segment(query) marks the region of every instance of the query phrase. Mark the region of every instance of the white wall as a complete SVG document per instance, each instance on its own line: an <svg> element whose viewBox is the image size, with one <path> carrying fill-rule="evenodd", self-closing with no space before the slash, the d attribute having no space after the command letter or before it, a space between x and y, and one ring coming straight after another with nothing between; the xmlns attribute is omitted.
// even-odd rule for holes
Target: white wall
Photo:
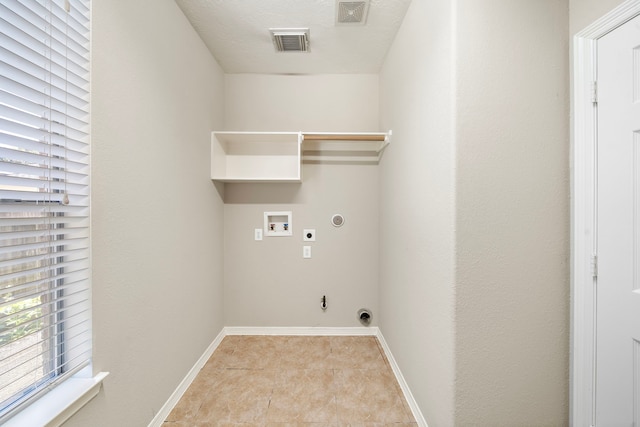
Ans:
<svg viewBox="0 0 640 427"><path fill-rule="evenodd" d="M568 117L568 0L477 0L453 2L413 2L380 75L382 126L394 128L396 146L383 160L381 172L381 263L380 326L430 426L472 425L483 426L562 425L568 424L568 253L569 196Z"/></svg>
<svg viewBox="0 0 640 427"><path fill-rule="evenodd" d="M380 75L380 113L382 128L393 128L394 140L381 163L380 230L380 327L430 427L452 426L454 422L454 241L455 199L454 166L454 101L452 44L453 40L453 6L449 0L414 1L410 6L401 28L387 57Z"/></svg>
<svg viewBox="0 0 640 427"><path fill-rule="evenodd" d="M373 310L373 325L378 321L378 168L371 165L323 165L303 164L303 184L225 184L225 324L231 326L358 326L357 309L365 307ZM378 75L274 75L226 74L225 130L299 131L378 131ZM259 242L253 240L254 228L263 228L263 211L293 211L293 237L266 237ZM312 244L312 259L302 259L302 228L316 228L317 240ZM342 213L346 219L344 227L334 228L330 223L331 214ZM320 298L327 296L329 308L324 313L320 307Z"/></svg>
<svg viewBox="0 0 640 427"><path fill-rule="evenodd" d="M225 126L227 130L266 131L331 131L340 132L378 130L378 74L290 75L227 74L225 78L226 97L225 102Z"/></svg>
<svg viewBox="0 0 640 427"><path fill-rule="evenodd" d="M209 132L222 124L223 115L223 78L221 70L172 0L113 0L93 2L92 127L92 209L94 370L111 372L99 395L64 425L71 426L146 426L223 327L222 294L222 199L209 178Z"/></svg>
<svg viewBox="0 0 640 427"><path fill-rule="evenodd" d="M456 424L485 426L568 425L569 309L569 242L568 43L568 0L461 0L457 2L456 149Z"/></svg>
<svg viewBox="0 0 640 427"><path fill-rule="evenodd" d="M570 35L572 36L586 27L625 1L619 0L570 0Z"/></svg>

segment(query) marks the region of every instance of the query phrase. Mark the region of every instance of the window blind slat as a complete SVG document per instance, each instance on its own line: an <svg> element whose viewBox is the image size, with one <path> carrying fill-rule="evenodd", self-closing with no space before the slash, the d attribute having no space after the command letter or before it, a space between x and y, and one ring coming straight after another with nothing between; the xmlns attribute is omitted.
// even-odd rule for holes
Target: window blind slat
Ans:
<svg viewBox="0 0 640 427"><path fill-rule="evenodd" d="M40 69L25 60L9 62L14 58L11 57L3 57L3 76L14 82L14 85L18 84L33 88L41 91L51 98L74 106L79 109L84 109L88 106L88 101L82 98L82 92L79 88L68 85L69 89L65 88L65 83L60 77L55 75L44 69ZM29 67L29 72L23 72L19 67L22 66Z"/></svg>
<svg viewBox="0 0 640 427"><path fill-rule="evenodd" d="M6 275L7 279L0 283L0 287L4 292L2 293L7 293L10 288L6 285L9 279L21 278L26 274L30 274L34 280L41 280L48 277L47 275L51 270L48 266L39 268L20 273L8 274ZM56 264L56 267L62 269L70 269L70 271L75 269L79 270L87 267L88 258L79 258L72 261L67 261Z"/></svg>
<svg viewBox="0 0 640 427"><path fill-rule="evenodd" d="M64 192L70 195L88 195L88 189L81 183L77 184L73 182L66 183L66 182L53 180L48 177L37 177L33 178L29 177L20 177L5 175L2 179L4 188L13 187L27 190L31 192L44 192L59 193Z"/></svg>
<svg viewBox="0 0 640 427"><path fill-rule="evenodd" d="M66 272L64 274L56 275L54 278L48 277L12 287L7 293L17 293L15 294L30 292L32 289L46 286L50 288L56 286L56 282L58 278L63 279L65 284L61 289L66 289L72 287L76 287L83 286L83 282L89 279L89 275L88 266L83 269L78 269L74 271Z"/></svg>
<svg viewBox="0 0 640 427"><path fill-rule="evenodd" d="M86 336L79 336L75 337L74 341L79 343L68 351L64 351L60 356L71 353L73 357L68 359L68 361L62 364L56 363L56 360L48 356L51 352L45 351L29 360L40 358L44 359L42 365L47 366L56 366L55 370L51 369L43 372L32 370L15 375L10 375L14 370L10 371L0 378L0 385L6 381L6 386L10 386L18 382L25 377L31 377L38 373L40 378L49 378L54 373L62 368L66 371L59 375L62 377L68 372L75 371L76 368L85 367L88 362L87 358L90 357L90 342L91 336L87 334ZM46 389L45 385L38 381L35 385L35 389ZM54 340L58 335L52 334L49 337Z"/></svg>
<svg viewBox="0 0 640 427"><path fill-rule="evenodd" d="M10 272L23 273L19 281L11 280L7 277L6 280L0 281L0 296L6 292L14 292L18 289L25 289L30 286L39 286L39 283L48 278L47 266L61 262L60 259L45 252L39 247L28 252L28 259L26 262L24 258L10 258L3 260L0 269L5 272ZM77 271L70 268L65 274L71 274ZM77 255L68 250L65 255ZM62 278L62 274L56 273L56 278ZM80 271L82 264L76 267ZM61 252L56 255L62 255ZM27 264L30 261L32 265Z"/></svg>
<svg viewBox="0 0 640 427"><path fill-rule="evenodd" d="M28 2L28 7L17 1L9 7L4 5L0 9L0 17L8 21L18 28L24 28L37 39L49 40L50 45L55 41L62 41L62 46L64 46L65 40L65 32L55 27L65 23L56 18L50 23L48 19L50 15L48 10L41 5L34 2ZM71 28L68 35L68 40L69 48L73 50L77 55L82 56L88 53L88 39L86 35L88 32L85 27L85 31L79 32Z"/></svg>
<svg viewBox="0 0 640 427"><path fill-rule="evenodd" d="M0 201L0 206L2 206L2 214L17 215L23 214L36 215L48 210L48 203L37 203L25 201L16 201L12 200L8 202ZM56 206L56 215L64 215L87 216L89 211L87 198L76 201L75 205L60 205Z"/></svg>
<svg viewBox="0 0 640 427"><path fill-rule="evenodd" d="M1 87L7 88L7 91L19 94L26 91L19 86L35 89L34 94L48 101L51 100L72 106L82 111L86 111L88 106L88 99L84 98L84 92L83 88L71 85L66 85L62 77L56 75L46 68L37 67L26 60L18 60L10 61L15 58L8 56L4 56L2 61L3 65L3 83ZM20 69L20 66L29 67L28 72Z"/></svg>
<svg viewBox="0 0 640 427"><path fill-rule="evenodd" d="M0 24L5 26L0 34L0 41L5 50L5 56L3 60L14 65L21 63L20 58L24 59L31 74L40 74L36 71L51 73L63 78L67 79L69 83L79 88L85 88L88 84L88 78L82 65L87 61L83 58L79 57L72 61L59 53L51 50L40 40L35 39L27 35L4 20L0 18Z"/></svg>
<svg viewBox="0 0 640 427"><path fill-rule="evenodd" d="M48 243L54 236L59 240L65 239L67 245L74 245L76 239L88 239L91 234L87 231L90 223L87 218L79 218L85 222L85 226L73 224L67 227L60 221L62 228L56 228L57 233L50 232L47 228L49 225L43 222L43 226L40 228L33 227L23 231L19 231L5 232L1 234L0 252L4 255L2 259L12 259L8 254L13 250L19 251L24 246ZM53 229L58 226L55 223L50 226ZM84 245L88 242L80 242ZM4 279L0 277L0 280Z"/></svg>
<svg viewBox="0 0 640 427"><path fill-rule="evenodd" d="M23 114L29 114L41 118L49 117L50 119L59 123L65 123L67 127L81 133L83 137L88 136L88 123L64 113L64 111L60 111L47 107L41 102L39 103L4 91L0 88L0 103L6 110L6 114L5 118L10 119L14 119L14 110ZM67 104L62 104L63 108Z"/></svg>
<svg viewBox="0 0 640 427"><path fill-rule="evenodd" d="M89 20L86 14L82 12L82 10L77 7L77 4L70 4L70 11L67 13L64 8L63 3L55 4L55 7L54 11L59 23L67 22L72 29L78 34L78 37L88 39L88 28Z"/></svg>
<svg viewBox="0 0 640 427"><path fill-rule="evenodd" d="M42 281L27 287L24 286L17 290L12 289L7 298L11 298L12 303L42 297L50 299L55 297L59 299L58 294L64 292L67 299L72 294L79 290L82 292L86 290L81 284L81 280L85 280L86 277L81 278L74 282L67 280L66 279L63 285L59 285L52 288L52 283L49 281ZM28 310L28 307L16 312L20 313ZM5 318L9 314L0 316L0 318Z"/></svg>
<svg viewBox="0 0 640 427"><path fill-rule="evenodd" d="M74 75L66 70L63 65L47 62L47 58L34 52L30 51L15 53L16 47L3 42L3 45L0 49L0 55L3 59L3 73L14 80L32 87L45 87L47 85L64 92L52 92L58 99L62 99L65 91L67 97L81 99L85 92L83 86L85 83L81 78L77 85L73 78ZM26 76L15 70L29 69L28 78L26 81ZM25 53L33 53L30 55L25 55ZM78 99L74 104L78 105ZM13 47L13 51L9 49Z"/></svg>
<svg viewBox="0 0 640 427"><path fill-rule="evenodd" d="M41 225L47 220L50 227L54 227L64 228L65 230L77 228L80 229L88 227L88 218L84 216L79 216L75 217L70 215L50 217L46 217L44 214L39 216L26 218L22 217L17 218L5 217L0 217L0 241L5 239L1 236L8 236L8 233L12 233L32 230Z"/></svg>
<svg viewBox="0 0 640 427"><path fill-rule="evenodd" d="M39 257L34 257L28 260L20 260L12 259L2 262L4 272L1 280L0 278L0 295L5 290L20 282L11 279L29 280L30 276L34 278L45 278L51 265L54 265L68 268L69 272L85 267L80 261L87 259L86 252L81 249L76 248L58 252L52 252ZM54 241L53 244L64 243L63 241ZM64 259L59 256L64 254ZM78 239L75 243L79 243ZM66 243L73 243L68 241Z"/></svg>
<svg viewBox="0 0 640 427"><path fill-rule="evenodd" d="M36 298L46 301L1 317L0 321L10 324L17 324L19 320L25 316L25 312L33 312L37 314L29 318L28 322L23 322L12 328L3 330L0 334L0 343L5 343L13 341L16 334L20 329L31 329L35 326L45 322L46 318L53 313L66 317L66 322L72 322L77 315L87 309L83 308L77 312L77 308L81 306L81 302L72 303L69 296L64 297L60 297L53 293L51 294L44 294L50 298ZM79 301L88 299L88 294L82 295L78 294L73 294ZM61 305L65 305L63 309L57 307ZM17 300L17 304L23 301Z"/></svg>
<svg viewBox="0 0 640 427"><path fill-rule="evenodd" d="M85 132L79 131L69 126L64 122L59 122L50 117L39 116L17 109L8 107L5 105L0 104L0 117L2 117L6 120L11 121L21 126L25 126L36 129L43 129L49 126L48 132L59 135L64 138L75 140L81 140L89 135Z"/></svg>
<svg viewBox="0 0 640 427"><path fill-rule="evenodd" d="M15 327L8 329L4 329L0 335L0 343L7 343L21 339L24 334L44 329L44 325L48 323L55 328L55 323L49 323L47 317L55 313L60 317L65 316L67 330L76 325L81 324L88 319L82 317L82 313L88 310L82 301L90 297L87 293L74 293L75 302L67 297L62 297L56 294L46 294L42 296L31 299L16 299L14 306L23 308L23 310L14 312L2 319L3 324L15 325ZM43 304L35 305L28 305L29 302L34 300L41 300ZM59 292L73 292L73 289L65 288Z"/></svg>
<svg viewBox="0 0 640 427"><path fill-rule="evenodd" d="M41 250L32 252L23 257L7 257L0 262L0 271L9 273L21 270L27 270L32 265L38 265L47 260L51 260L52 265L63 256L67 256L69 261L73 255L74 257L76 252L83 253L81 249L68 247L63 250L53 250L47 251ZM77 240L82 236L78 231L74 237L67 237L66 234L64 239L59 236L55 236L49 241L43 241L43 249L45 243L49 243L51 247L55 244L65 245L69 246L74 243L83 243Z"/></svg>
<svg viewBox="0 0 640 427"><path fill-rule="evenodd" d="M36 3L32 3L32 12L40 18L38 22L43 23L51 22L51 27L50 37L56 40L62 40L64 44L66 34L70 42L79 45L81 41L88 41L86 36L87 30L85 26L81 25L77 26L78 30L73 19L63 8L63 3L58 4L54 2L50 2L50 9L45 8L42 4Z"/></svg>
<svg viewBox="0 0 640 427"><path fill-rule="evenodd" d="M20 270L19 266L23 265L27 262L45 262L44 257L48 254L43 247L43 243L35 243L31 245L25 245L18 247L9 247L10 252L4 252L0 250L0 271L9 271L12 269L16 271ZM74 237L67 237L67 243L74 239L80 239L79 235ZM0 294L2 294L2 288L0 285ZM5 250L8 248L1 248Z"/></svg>
<svg viewBox="0 0 640 427"><path fill-rule="evenodd" d="M88 169L87 160L89 156L88 152L88 147L81 147L84 151L79 151L70 147L64 147L52 142L48 142L44 140L38 140L27 136L21 137L0 133L0 161L5 172L11 172L14 167L20 167L24 166L35 167L47 167L56 168L53 170L63 170L80 174L80 176L86 176ZM14 129L19 129L19 126L9 125ZM4 121L0 118L0 126L2 126ZM35 131L32 135L39 135ZM40 133L40 135L46 135L46 133Z"/></svg>
<svg viewBox="0 0 640 427"><path fill-rule="evenodd" d="M42 254L39 253L21 258L15 259L15 258L0 262L0 270L1 274L18 273L24 274L33 270L33 266L43 266L43 268L52 268L58 264L60 259L64 259L68 261L78 257L83 257L85 252L81 249L77 249L75 250L65 250ZM55 241L55 243L62 243L62 242Z"/></svg>
<svg viewBox="0 0 640 427"><path fill-rule="evenodd" d="M66 207L59 207L58 212L70 211L79 206L88 206L88 196L77 195L69 194L70 199L70 203L66 206L62 204L64 196L62 193L44 192L39 193L26 191L14 191L0 190L0 203L6 204L23 203L27 206L30 204L46 204L50 207L61 205Z"/></svg>
<svg viewBox="0 0 640 427"><path fill-rule="evenodd" d="M24 365L35 358L44 356L48 353L47 350L39 352L38 345L42 344L46 341L43 339L39 340L35 340L33 344L21 349L16 355L20 360L18 367ZM83 326L80 324L71 327L69 331L65 332L66 334L70 334L78 343L75 348L83 347L82 352L88 351L90 347L88 347L90 336L85 329L78 331ZM16 367L0 371L0 381L3 376L8 374L15 370ZM59 337L61 334L54 332L50 333L51 337Z"/></svg>
<svg viewBox="0 0 640 427"><path fill-rule="evenodd" d="M11 323L17 323L13 320L23 317L25 312L35 311L37 314L31 317L30 322L36 324L41 323L45 317L57 311L60 314L66 314L67 321L72 322L78 312L77 308L85 309L81 302L88 298L88 290L84 289L64 288L60 287L50 292L43 292L35 295L32 299L36 299L40 302L31 306L25 306L20 309L1 317L2 321L8 320ZM24 323L12 329L4 329L0 335L0 342L10 339L12 334L19 328L25 325L29 326L29 323ZM30 298L24 297L13 300L17 303L28 301ZM66 311L60 311L56 305L66 304L64 310Z"/></svg>
<svg viewBox="0 0 640 427"><path fill-rule="evenodd" d="M60 100L52 98L46 98L43 94L43 88L37 90L29 86L19 83L18 83L0 73L0 90L31 100L35 102L40 102L46 105L50 105L50 108L54 111L65 111L68 115L84 122L84 123L88 123L88 103L85 105L79 108L71 104L64 103L64 100Z"/></svg>
<svg viewBox="0 0 640 427"><path fill-rule="evenodd" d="M57 229L51 229L45 228L47 224L41 229L3 233L1 234L0 246L9 250L19 250L20 246L14 242L27 242L27 244L33 244L37 243L54 245L53 238L57 238L59 242L66 239L69 245L73 239L88 238L89 234L86 227L73 227Z"/></svg>
<svg viewBox="0 0 640 427"><path fill-rule="evenodd" d="M5 91L1 91L0 105L4 106L3 115L7 118L16 119L23 117L30 121L36 118L46 120L51 120L55 123L62 123L74 130L85 133L88 133L82 129L86 129L87 125L81 118L87 114L78 105L68 101L73 101L73 99L64 99L57 101L58 106L61 110L57 110L45 105L41 96L29 102L25 102L28 98L21 97L17 94L10 94ZM9 75L5 75L3 80L9 83L8 87L20 85L8 80ZM80 111L80 118L73 117L74 111ZM10 98L24 98L24 100L13 100ZM0 90L5 89L0 82ZM0 55L3 53L0 48ZM34 118L28 118L28 115Z"/></svg>
<svg viewBox="0 0 640 427"><path fill-rule="evenodd" d="M51 170L42 165L18 163L12 163L4 162L0 158L0 175L11 175L36 179L42 179L48 174L52 179L63 180L67 180L85 185L88 184L88 175L89 174L71 170Z"/></svg>
<svg viewBox="0 0 640 427"><path fill-rule="evenodd" d="M82 142L67 138L68 139L60 138L63 142L67 143L66 147L55 143L59 140L51 141L45 140L45 137L52 139L50 134L43 130L38 131L31 129L27 129L33 136L25 135L17 135L12 133L8 133L11 129L1 129L6 132L0 132L0 147L5 147L5 149L13 149L18 148L17 153L24 152L37 154L39 153L57 156L65 155L69 158L83 164L87 163L89 147ZM24 127L0 118L0 126L5 126L14 130L23 131ZM8 163L12 157L6 157Z"/></svg>
<svg viewBox="0 0 640 427"><path fill-rule="evenodd" d="M36 142L32 140L29 146L39 150L40 151L33 150L28 152L0 145L0 157L3 161L3 165L19 164L38 165L76 172L83 174L87 171L88 167L84 161L88 156L88 154L77 152L69 149L65 150L64 147L57 146L50 144ZM7 144L13 142L14 138L6 137ZM19 129L19 126L14 126L12 123L9 127L13 129ZM0 118L0 127L5 121ZM0 144L5 140L0 138ZM60 158L66 154L67 158Z"/></svg>
<svg viewBox="0 0 640 427"><path fill-rule="evenodd" d="M42 29L28 22L22 17L17 14L10 13L0 18L4 34L19 43L31 49L36 52L46 53L58 64L68 64L69 71L71 71L78 75L86 74L85 67L81 65L88 61L88 41L85 37L81 43L71 47L71 51L63 46L64 50L60 53L54 50L50 49L48 38ZM68 57L63 54L70 53ZM5 5L0 7L5 8Z"/></svg>

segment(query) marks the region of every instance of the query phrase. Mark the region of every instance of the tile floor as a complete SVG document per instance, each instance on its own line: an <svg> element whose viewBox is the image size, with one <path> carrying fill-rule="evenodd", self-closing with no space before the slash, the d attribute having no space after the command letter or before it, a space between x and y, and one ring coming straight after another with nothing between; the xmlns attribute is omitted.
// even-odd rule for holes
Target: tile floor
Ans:
<svg viewBox="0 0 640 427"><path fill-rule="evenodd" d="M417 427L416 423L376 337L242 336L226 336L165 421L162 427L246 426L281 427L305 426L312 427L405 427Z"/></svg>

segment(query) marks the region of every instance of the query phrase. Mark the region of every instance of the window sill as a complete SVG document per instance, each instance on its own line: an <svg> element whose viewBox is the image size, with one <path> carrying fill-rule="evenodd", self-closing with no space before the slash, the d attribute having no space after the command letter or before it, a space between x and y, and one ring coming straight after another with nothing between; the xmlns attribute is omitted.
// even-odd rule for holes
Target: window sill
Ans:
<svg viewBox="0 0 640 427"><path fill-rule="evenodd" d="M61 425L93 398L97 395L100 390L102 382L109 373L105 372L98 373L95 377L91 377L91 367L88 366L55 388L8 420L3 426L8 427L15 427L28 425L33 426L43 426L52 427Z"/></svg>

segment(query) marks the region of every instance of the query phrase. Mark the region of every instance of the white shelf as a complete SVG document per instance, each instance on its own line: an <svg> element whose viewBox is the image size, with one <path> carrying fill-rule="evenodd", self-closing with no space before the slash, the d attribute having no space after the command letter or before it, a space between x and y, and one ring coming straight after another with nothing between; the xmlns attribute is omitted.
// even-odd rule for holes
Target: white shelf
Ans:
<svg viewBox="0 0 640 427"><path fill-rule="evenodd" d="M391 132L349 133L316 132L212 132L211 165L211 180L226 182L301 182L301 163L377 164L384 150L390 141Z"/></svg>
<svg viewBox="0 0 640 427"><path fill-rule="evenodd" d="M301 182L301 152L300 148L302 137L299 132L212 132L211 162L211 180L226 182Z"/></svg>

